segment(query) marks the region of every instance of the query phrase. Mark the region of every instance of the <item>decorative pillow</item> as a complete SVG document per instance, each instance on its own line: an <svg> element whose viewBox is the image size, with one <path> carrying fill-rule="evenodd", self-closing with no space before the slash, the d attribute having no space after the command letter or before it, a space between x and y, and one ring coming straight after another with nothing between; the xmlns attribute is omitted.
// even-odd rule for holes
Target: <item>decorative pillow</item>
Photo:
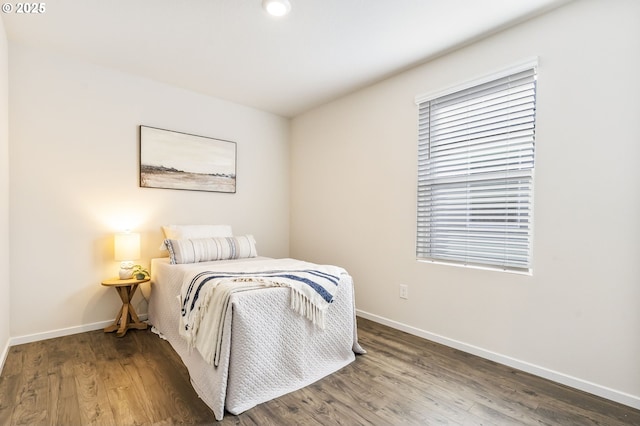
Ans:
<svg viewBox="0 0 640 426"><path fill-rule="evenodd" d="M176 264L195 263L209 261L244 258L257 257L257 252L253 235L245 235L247 236L183 239L165 239L165 245L169 251L171 264Z"/></svg>
<svg viewBox="0 0 640 426"><path fill-rule="evenodd" d="M162 227L165 238L174 240L187 239L209 238L216 237L233 237L232 229L230 225L166 225ZM160 250L166 250L167 248L164 242L160 245Z"/></svg>

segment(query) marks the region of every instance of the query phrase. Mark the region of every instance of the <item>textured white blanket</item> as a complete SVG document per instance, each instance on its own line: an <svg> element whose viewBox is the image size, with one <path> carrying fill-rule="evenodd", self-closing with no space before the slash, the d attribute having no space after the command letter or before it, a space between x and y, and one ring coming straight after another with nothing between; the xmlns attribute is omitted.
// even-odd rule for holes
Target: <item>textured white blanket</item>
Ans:
<svg viewBox="0 0 640 426"><path fill-rule="evenodd" d="M237 415L256 405L306 386L346 366L355 359L354 353L365 353L358 343L354 303L353 282L350 276L343 277L335 300L326 312L326 329L322 330L304 319L290 308L290 290L282 287L270 287L262 290L233 293L226 313L219 366L215 367L205 361L197 350L189 350L185 340L179 333L180 312L179 295L186 275L209 270L237 271L239 264L253 263L267 266L274 260L263 258L208 262L197 264L171 265L168 258L151 260L152 290L149 305L149 322L168 340L184 362L189 372L191 382L198 395L213 411L217 420L222 420L226 411Z"/></svg>
<svg viewBox="0 0 640 426"><path fill-rule="evenodd" d="M238 292L273 286L283 286L291 289L291 308L322 329L325 327L325 313L337 290L340 279L347 274L344 269L330 265L318 265L293 259L278 259L266 268L258 264L249 264L241 271L227 272L215 271L207 271L195 273L186 276L181 291L181 308L180 333L186 340L189 348L196 348L208 363L218 366L222 341L223 325L231 294Z"/></svg>

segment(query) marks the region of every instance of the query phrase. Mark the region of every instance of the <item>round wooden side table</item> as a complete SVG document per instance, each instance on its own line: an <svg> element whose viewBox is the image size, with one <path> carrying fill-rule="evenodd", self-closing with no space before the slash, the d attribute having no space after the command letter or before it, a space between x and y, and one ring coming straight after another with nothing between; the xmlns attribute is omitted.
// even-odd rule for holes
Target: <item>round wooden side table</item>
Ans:
<svg viewBox="0 0 640 426"><path fill-rule="evenodd" d="M128 329L147 329L147 324L140 321L131 303L131 301L139 285L150 280L149 278L139 280L134 278L130 279L122 279L115 278L104 280L101 284L108 287L114 287L119 295L122 302L122 306L116 316L114 323L104 329L104 333L112 332L117 330L116 337L123 337L126 333Z"/></svg>

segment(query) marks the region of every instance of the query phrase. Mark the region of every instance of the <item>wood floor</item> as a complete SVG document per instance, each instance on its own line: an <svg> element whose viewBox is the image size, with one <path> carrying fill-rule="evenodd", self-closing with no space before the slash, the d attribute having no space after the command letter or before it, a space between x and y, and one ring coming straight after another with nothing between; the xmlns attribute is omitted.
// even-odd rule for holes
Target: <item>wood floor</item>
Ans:
<svg viewBox="0 0 640 426"><path fill-rule="evenodd" d="M437 424L484 425L640 425L640 411L636 410L440 345L358 318L360 341L368 353L338 372L306 388L260 405L238 416L227 414L222 422L216 422L211 411L196 395L189 382L187 371L169 344L148 331L129 331L123 339L97 331L16 346L10 349L0 380L0 425L159 425L182 424L253 425L422 425Z"/></svg>

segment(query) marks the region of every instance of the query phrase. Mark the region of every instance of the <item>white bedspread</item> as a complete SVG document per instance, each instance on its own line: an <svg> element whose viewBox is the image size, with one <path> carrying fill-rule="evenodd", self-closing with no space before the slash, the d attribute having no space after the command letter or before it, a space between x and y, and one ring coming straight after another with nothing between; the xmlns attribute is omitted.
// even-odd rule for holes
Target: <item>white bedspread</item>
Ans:
<svg viewBox="0 0 640 426"><path fill-rule="evenodd" d="M224 322L219 365L214 367L207 363L197 351L190 351L186 343L179 335L180 306L178 297L185 275L218 267L228 270L229 265L251 262L264 262L266 258L258 258L184 265L170 265L167 258L151 260L152 288L149 304L149 321L171 344L187 366L194 389L213 411L217 420L223 419L225 407L231 414L238 414L256 405L306 386L340 369L354 360L354 353L364 353L357 341L353 292L351 277L339 288L334 302L327 308L325 330L320 329L290 309L290 292L288 288L272 287L232 294Z"/></svg>
<svg viewBox="0 0 640 426"><path fill-rule="evenodd" d="M351 278L343 268L330 265L319 265L294 259L270 259L262 261L244 262L240 264L215 265L214 271L207 267L206 271L197 270L185 275L180 295L181 311L180 333L191 349L195 347L209 364L218 366L225 317L231 295L237 292L259 289L263 287L286 287L290 289L290 307L324 330L326 311L332 302L340 284L351 285ZM275 316L280 312L273 312Z"/></svg>

